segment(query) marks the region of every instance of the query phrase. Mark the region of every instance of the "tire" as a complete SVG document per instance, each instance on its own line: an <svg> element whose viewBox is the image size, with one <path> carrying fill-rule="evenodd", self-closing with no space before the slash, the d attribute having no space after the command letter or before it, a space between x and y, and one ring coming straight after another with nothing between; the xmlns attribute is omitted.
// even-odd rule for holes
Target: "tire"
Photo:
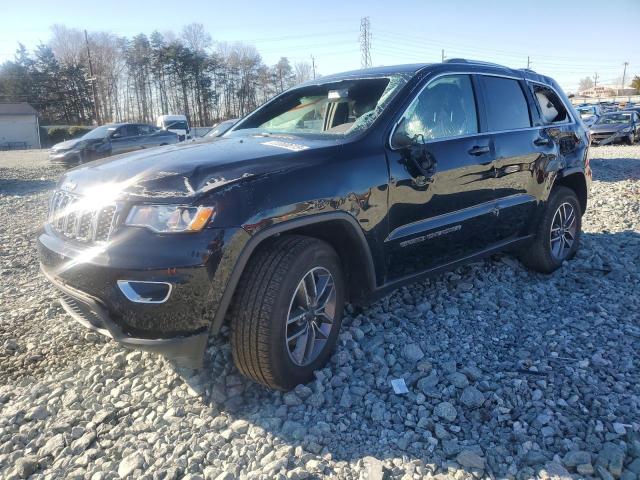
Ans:
<svg viewBox="0 0 640 480"><path fill-rule="evenodd" d="M635 136L632 132L626 139L627 146L628 145L633 145L635 142Z"/></svg>
<svg viewBox="0 0 640 480"><path fill-rule="evenodd" d="M581 226L582 211L577 197L574 191L564 186L560 186L553 189L549 197L546 209L536 231L534 239L520 254L520 260L527 267L533 270L544 273L551 273L560 267L563 261L573 258L579 246ZM561 228L557 228L563 217L559 210L562 206L567 217L567 223ZM571 223L571 214L566 214L570 207L573 211L575 223ZM554 228L554 240L552 243L552 224ZM568 243L571 235L574 239L568 247ZM570 224L570 228L564 228ZM561 234L566 230L567 234Z"/></svg>
<svg viewBox="0 0 640 480"><path fill-rule="evenodd" d="M241 373L257 382L274 389L287 390L313 379L313 372L325 365L334 348L340 328L345 299L344 281L339 257L331 246L320 240L302 236L286 235L268 241L266 245L259 247L248 263L237 287L230 311L231 345L234 362ZM333 280L333 294L329 295L329 282L319 305L326 299L325 313L334 320L328 324L328 317L302 312L315 310L316 306L304 307L304 288L313 280L321 290L328 277ZM314 345L307 354L301 351L305 345ZM316 334L319 342L312 342L310 332ZM299 333L306 328L307 336ZM286 341L288 336L294 338L291 342ZM299 320L290 323L294 317Z"/></svg>

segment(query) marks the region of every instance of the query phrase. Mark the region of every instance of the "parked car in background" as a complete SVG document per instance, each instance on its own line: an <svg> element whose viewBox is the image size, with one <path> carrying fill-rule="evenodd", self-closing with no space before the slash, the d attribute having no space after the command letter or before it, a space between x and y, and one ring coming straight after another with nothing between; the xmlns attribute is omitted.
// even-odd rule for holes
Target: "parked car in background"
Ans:
<svg viewBox="0 0 640 480"><path fill-rule="evenodd" d="M97 127L79 138L62 142L51 147L48 158L51 162L69 165L79 164L109 156L147 148L178 143L178 138L176 134L147 124L123 123L118 123Z"/></svg>
<svg viewBox="0 0 640 480"><path fill-rule="evenodd" d="M606 113L599 118L589 129L592 145L604 145L614 143L624 142L631 145L640 137L640 118L638 113L634 111L620 111L618 112Z"/></svg>
<svg viewBox="0 0 640 480"><path fill-rule="evenodd" d="M313 372L326 364L338 339L345 302L363 305L403 285L506 249L518 252L526 267L550 274L577 253L591 178L587 133L557 83L546 75L486 63L455 59L443 63L381 67L323 77L289 89L244 118L221 138L178 148L136 153L72 170L61 177L52 198L49 218L37 238L42 271L59 290L62 305L78 322L129 346L163 353L184 366L200 367L209 338L228 324L233 358L241 373L267 386L285 390L313 379Z"/></svg>
<svg viewBox="0 0 640 480"><path fill-rule="evenodd" d="M162 115L157 118L156 125L160 128L174 133L178 136L178 140L181 141L191 138L190 133L190 129L187 117L184 115Z"/></svg>
<svg viewBox="0 0 640 480"><path fill-rule="evenodd" d="M230 119L221 122L214 126L204 137L220 137L234 126L238 121L238 119Z"/></svg>
<svg viewBox="0 0 640 480"><path fill-rule="evenodd" d="M583 105L575 108L579 114L584 124L588 127L592 125L599 118L602 113L602 111L599 105Z"/></svg>

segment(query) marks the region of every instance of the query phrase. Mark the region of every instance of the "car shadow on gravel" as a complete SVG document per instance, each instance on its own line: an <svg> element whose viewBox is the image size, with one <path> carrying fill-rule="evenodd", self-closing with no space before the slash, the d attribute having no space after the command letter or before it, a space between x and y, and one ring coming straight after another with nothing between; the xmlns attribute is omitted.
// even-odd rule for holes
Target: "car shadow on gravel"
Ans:
<svg viewBox="0 0 640 480"><path fill-rule="evenodd" d="M40 179L6 179L0 178L0 196L28 196L50 190L54 187L56 183L54 180Z"/></svg>
<svg viewBox="0 0 640 480"><path fill-rule="evenodd" d="M541 474L542 469L567 472L553 457L565 458L570 449L593 451L592 462L606 443L625 439L623 424L632 424L634 412L628 409L638 385L638 355L632 353L640 340L640 324L628 318L640 302L623 294L627 286L639 280L635 265L640 261L640 233L633 231L611 233L583 233L583 245L576 258L550 276L528 271L512 256L500 254L416 285L414 289L423 298L407 297L408 289L399 289L363 311L350 310L345 317L337 352L311 383L287 393L270 391L242 377L234 367L226 335L211 340L204 368L199 371L177 371L192 392L217 415L228 415L228 428L220 433L235 439L254 428L265 431L292 447L352 463L401 458L449 468L452 475L477 475L483 470L497 476L526 472L522 478ZM425 352L417 361L407 355L403 347L412 340ZM410 392L403 395L394 394L390 379L403 377ZM476 285L495 290L489 296L481 292L476 300L472 293Z"/></svg>
<svg viewBox="0 0 640 480"><path fill-rule="evenodd" d="M611 158L603 159L595 158L589 161L593 171L593 179L597 181L610 182L618 182L628 180L640 180L640 159L620 158Z"/></svg>

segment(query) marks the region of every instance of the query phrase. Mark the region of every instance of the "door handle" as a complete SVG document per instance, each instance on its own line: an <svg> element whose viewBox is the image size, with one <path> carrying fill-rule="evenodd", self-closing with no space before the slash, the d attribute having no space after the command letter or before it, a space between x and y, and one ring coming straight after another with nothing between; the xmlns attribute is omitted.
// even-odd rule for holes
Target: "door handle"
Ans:
<svg viewBox="0 0 640 480"><path fill-rule="evenodd" d="M537 137L533 142L535 146L547 146L551 144L551 139L549 139L541 137Z"/></svg>
<svg viewBox="0 0 640 480"><path fill-rule="evenodd" d="M469 155L478 156L490 152L490 147L488 146L475 146L468 150Z"/></svg>

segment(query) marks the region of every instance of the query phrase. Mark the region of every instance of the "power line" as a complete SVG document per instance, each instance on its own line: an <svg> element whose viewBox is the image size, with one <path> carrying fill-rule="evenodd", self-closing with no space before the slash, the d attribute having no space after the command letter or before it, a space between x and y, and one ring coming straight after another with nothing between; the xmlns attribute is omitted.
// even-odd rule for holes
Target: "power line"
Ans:
<svg viewBox="0 0 640 480"><path fill-rule="evenodd" d="M361 64L362 68L368 68L372 66L371 55L370 48L371 50L371 40L370 21L369 17L365 17L361 18L360 33Z"/></svg>

